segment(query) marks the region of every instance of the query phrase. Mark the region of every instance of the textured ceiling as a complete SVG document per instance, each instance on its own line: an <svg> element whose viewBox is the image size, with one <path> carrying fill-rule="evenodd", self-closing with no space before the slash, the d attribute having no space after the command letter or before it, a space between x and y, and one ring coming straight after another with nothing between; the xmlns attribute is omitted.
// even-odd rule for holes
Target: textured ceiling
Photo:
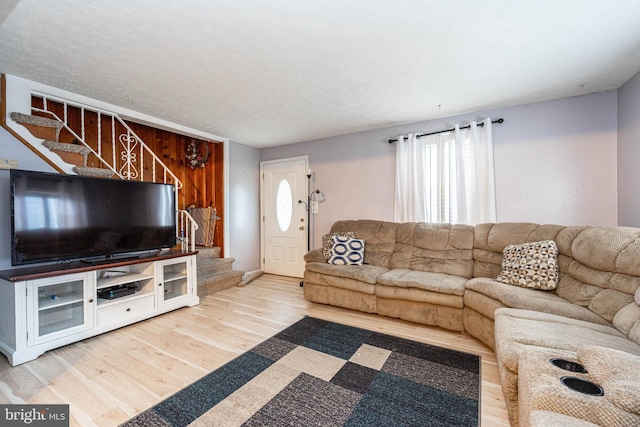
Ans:
<svg viewBox="0 0 640 427"><path fill-rule="evenodd" d="M99 1L77 0L3 0L0 9L0 71L104 101L257 147L268 147L488 109L616 89L640 70L640 0L487 0L480 2L469 0L119 0Z"/></svg>

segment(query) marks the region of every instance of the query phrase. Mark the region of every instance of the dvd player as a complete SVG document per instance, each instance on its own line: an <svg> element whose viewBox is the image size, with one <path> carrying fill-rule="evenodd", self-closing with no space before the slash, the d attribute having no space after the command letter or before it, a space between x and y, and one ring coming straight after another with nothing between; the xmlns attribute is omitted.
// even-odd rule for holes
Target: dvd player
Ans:
<svg viewBox="0 0 640 427"><path fill-rule="evenodd" d="M105 299L109 299L109 300L118 298L133 294L136 292L136 285L127 284L98 290L97 294L98 298Z"/></svg>

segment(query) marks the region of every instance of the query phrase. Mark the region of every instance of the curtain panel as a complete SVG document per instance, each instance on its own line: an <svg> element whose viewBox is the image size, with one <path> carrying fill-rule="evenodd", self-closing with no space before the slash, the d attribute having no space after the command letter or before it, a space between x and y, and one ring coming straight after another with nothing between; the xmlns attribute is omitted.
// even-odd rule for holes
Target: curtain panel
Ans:
<svg viewBox="0 0 640 427"><path fill-rule="evenodd" d="M426 147L425 140L418 139L415 134L409 134L406 139L402 136L398 138L396 149L395 201L394 218L396 222L427 222L427 208L426 163L424 158Z"/></svg>

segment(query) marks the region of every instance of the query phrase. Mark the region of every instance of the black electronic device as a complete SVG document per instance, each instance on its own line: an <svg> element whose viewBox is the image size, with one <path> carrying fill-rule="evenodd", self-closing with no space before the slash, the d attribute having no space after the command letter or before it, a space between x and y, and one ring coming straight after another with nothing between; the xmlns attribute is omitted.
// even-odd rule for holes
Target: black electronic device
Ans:
<svg viewBox="0 0 640 427"><path fill-rule="evenodd" d="M136 292L137 288L135 285L126 284L128 285L123 285L106 288L98 290L97 294L98 298L111 300L133 294Z"/></svg>
<svg viewBox="0 0 640 427"><path fill-rule="evenodd" d="M98 178L12 169L10 173L11 215L11 265L16 265L101 257L175 247L176 243L176 201L174 185L157 183Z"/></svg>

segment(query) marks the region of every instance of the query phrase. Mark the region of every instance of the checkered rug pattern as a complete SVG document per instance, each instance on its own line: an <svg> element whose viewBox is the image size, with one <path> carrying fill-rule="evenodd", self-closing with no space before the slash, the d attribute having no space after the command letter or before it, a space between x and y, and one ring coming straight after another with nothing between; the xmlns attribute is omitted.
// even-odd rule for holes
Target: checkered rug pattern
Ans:
<svg viewBox="0 0 640 427"><path fill-rule="evenodd" d="M473 355L306 316L298 322L122 425L127 427L148 426L393 426L479 426L480 357Z"/></svg>

